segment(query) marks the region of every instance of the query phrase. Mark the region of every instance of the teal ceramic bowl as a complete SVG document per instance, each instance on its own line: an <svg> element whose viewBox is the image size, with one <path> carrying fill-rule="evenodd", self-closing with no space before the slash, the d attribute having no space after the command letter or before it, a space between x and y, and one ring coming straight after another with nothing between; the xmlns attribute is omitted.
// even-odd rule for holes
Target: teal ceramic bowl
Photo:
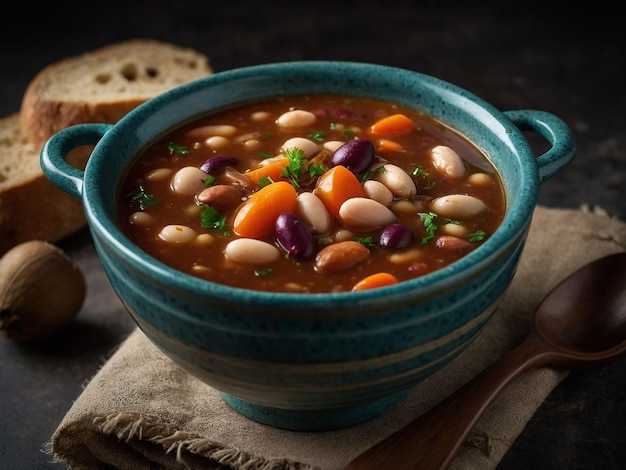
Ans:
<svg viewBox="0 0 626 470"><path fill-rule="evenodd" d="M492 318L508 288L522 252L541 183L564 167L573 157L575 144L569 128L553 114L532 110L501 112L473 94L436 78L412 71L371 64L321 61L281 63L256 66L219 73L173 89L138 107L115 125L87 124L68 128L53 136L42 150L41 161L45 175L54 184L82 201L97 252L112 285L133 319L150 340L175 362L220 392L226 402L245 416L269 425L294 430L326 430L353 425L383 413L408 394L412 387L457 357ZM388 287L358 292L323 294L270 293L233 288L204 281L178 272L145 254L122 233L116 218L116 190L129 164L146 145L173 128L218 108L260 98L316 93L342 94L388 100L417 109L450 125L486 152L504 181L508 206L503 223L487 242L461 260L432 274ZM68 151L85 144L97 144L84 172L65 163ZM530 131L545 137L550 149L536 157L522 131Z"/></svg>

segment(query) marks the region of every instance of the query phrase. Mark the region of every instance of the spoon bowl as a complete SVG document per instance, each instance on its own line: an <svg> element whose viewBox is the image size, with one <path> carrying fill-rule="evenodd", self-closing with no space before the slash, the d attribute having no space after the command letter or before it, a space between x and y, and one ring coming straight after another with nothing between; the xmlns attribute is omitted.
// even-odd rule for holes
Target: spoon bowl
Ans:
<svg viewBox="0 0 626 470"><path fill-rule="evenodd" d="M602 365L626 355L626 253L617 253L596 260L584 266L566 278L546 296L534 313L534 320L526 340L434 407L404 427L356 457L348 466L348 470L364 470L384 468L429 470L445 468L456 454L472 428L499 392L516 377L530 368L547 365L571 369Z"/></svg>

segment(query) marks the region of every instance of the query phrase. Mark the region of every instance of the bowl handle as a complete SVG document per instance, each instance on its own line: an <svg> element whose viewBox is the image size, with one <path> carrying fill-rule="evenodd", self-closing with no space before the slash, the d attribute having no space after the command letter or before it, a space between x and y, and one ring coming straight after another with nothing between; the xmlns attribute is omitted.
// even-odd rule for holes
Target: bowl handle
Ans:
<svg viewBox="0 0 626 470"><path fill-rule="evenodd" d="M529 110L516 110L514 111L505 111L504 114L522 131L527 131L536 132L547 140L551 146L546 152L536 158L539 169L539 181L541 182L548 179L558 172L565 166L570 163L574 156L575 152L575 140L572 132L568 126L559 118L545 111Z"/></svg>
<svg viewBox="0 0 626 470"><path fill-rule="evenodd" d="M66 158L70 151L80 146L97 144L113 125L107 124L78 124L64 129L53 135L42 148L40 156L40 164L44 174L54 185L78 199L82 198L84 171L74 167L67 163Z"/></svg>

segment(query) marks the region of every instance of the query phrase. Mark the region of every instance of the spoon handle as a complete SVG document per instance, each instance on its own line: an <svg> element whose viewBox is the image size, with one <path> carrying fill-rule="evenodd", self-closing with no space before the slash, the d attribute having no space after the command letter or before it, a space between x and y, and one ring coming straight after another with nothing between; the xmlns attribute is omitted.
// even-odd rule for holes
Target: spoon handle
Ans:
<svg viewBox="0 0 626 470"><path fill-rule="evenodd" d="M359 470L384 468L429 470L446 468L466 438L471 429L498 393L515 378L529 368L547 363L551 352L540 339L532 334L520 345L483 371L440 403L407 425L358 456L347 466L348 470Z"/></svg>

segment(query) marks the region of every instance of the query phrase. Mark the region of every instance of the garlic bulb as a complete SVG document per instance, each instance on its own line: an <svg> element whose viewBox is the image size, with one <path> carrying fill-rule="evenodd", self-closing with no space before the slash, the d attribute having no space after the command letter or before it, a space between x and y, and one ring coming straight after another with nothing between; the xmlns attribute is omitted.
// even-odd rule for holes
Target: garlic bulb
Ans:
<svg viewBox="0 0 626 470"><path fill-rule="evenodd" d="M63 250L45 241L35 240L22 243L9 250L0 260L0 336L22 341L31 341L43 339L61 330L77 315L84 301L86 293L86 285L82 272L70 257Z"/></svg>

